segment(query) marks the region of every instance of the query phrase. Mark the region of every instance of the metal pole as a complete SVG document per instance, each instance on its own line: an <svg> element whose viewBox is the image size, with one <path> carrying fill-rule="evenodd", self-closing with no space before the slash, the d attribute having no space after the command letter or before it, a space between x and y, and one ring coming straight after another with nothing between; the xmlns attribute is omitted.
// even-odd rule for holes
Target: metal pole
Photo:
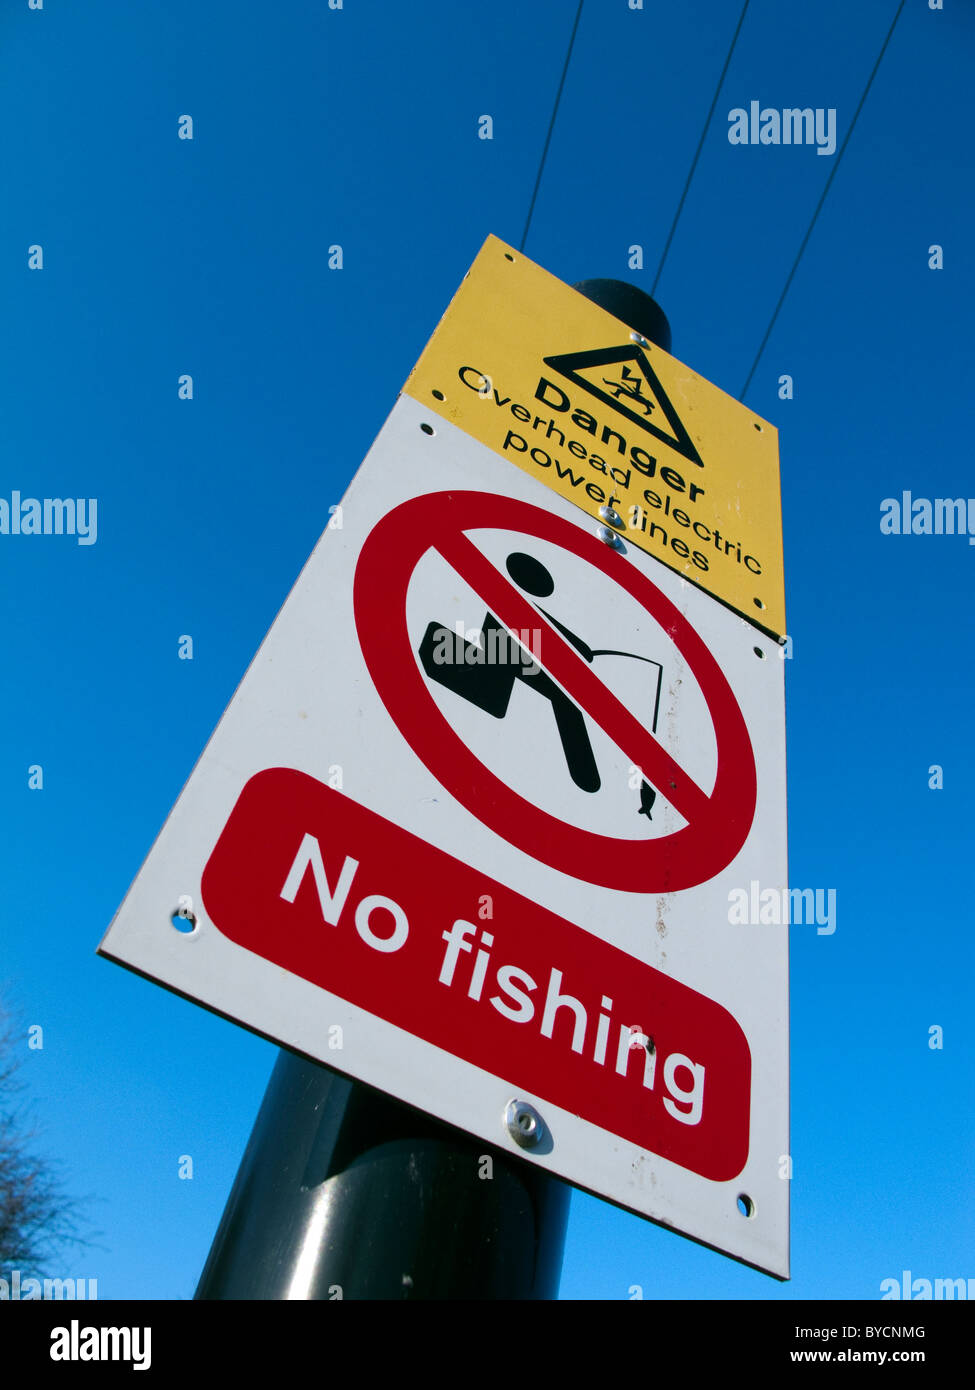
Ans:
<svg viewBox="0 0 975 1390"><path fill-rule="evenodd" d="M570 1188L538 1169L294 1054L281 1052L196 1294L196 1299L551 1299L557 1294Z"/></svg>
<svg viewBox="0 0 975 1390"><path fill-rule="evenodd" d="M291 1052L281 1050L195 1295L197 1300L464 1299L554 1299L558 1293L570 1188L534 1166ZM666 351L671 347L670 327L660 307L642 290L615 280L589 280L574 287Z"/></svg>
<svg viewBox="0 0 975 1390"><path fill-rule="evenodd" d="M591 279L574 284L573 288L630 326L650 342L670 353L672 341L671 328L665 313L651 296L641 289L622 281L611 279Z"/></svg>

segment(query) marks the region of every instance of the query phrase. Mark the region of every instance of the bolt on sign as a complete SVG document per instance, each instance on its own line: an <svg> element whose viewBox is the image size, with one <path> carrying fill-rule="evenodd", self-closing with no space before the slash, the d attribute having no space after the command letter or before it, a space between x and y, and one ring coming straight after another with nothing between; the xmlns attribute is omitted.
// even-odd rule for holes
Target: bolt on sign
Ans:
<svg viewBox="0 0 975 1390"><path fill-rule="evenodd" d="M730 904L755 881L782 891L786 880L783 666L776 641L636 545L605 543L587 511L420 401L402 394L342 501L343 528L325 530L197 764L100 947L101 953L282 1044L407 1102L600 1196L782 1278L788 1277L787 938L781 927L732 922Z"/></svg>
<svg viewBox="0 0 975 1390"><path fill-rule="evenodd" d="M626 538L775 637L786 634L777 435L774 427L610 314L494 237L489 236L406 384L405 392L595 516L602 505L612 505L624 521Z"/></svg>

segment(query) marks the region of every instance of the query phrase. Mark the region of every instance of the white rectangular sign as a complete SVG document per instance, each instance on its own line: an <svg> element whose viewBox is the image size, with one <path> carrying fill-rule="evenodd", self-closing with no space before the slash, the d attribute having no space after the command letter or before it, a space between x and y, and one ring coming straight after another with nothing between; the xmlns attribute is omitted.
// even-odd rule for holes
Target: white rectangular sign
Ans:
<svg viewBox="0 0 975 1390"><path fill-rule="evenodd" d="M401 397L251 665L99 949L104 954L265 1035L542 1166L558 1176L774 1274L788 1277L788 1149L787 927L744 922L733 904L786 885L783 665L777 643L641 550L600 540L592 517L412 399ZM540 1120L533 1134L511 1134L504 1117L512 1099L530 1105Z"/></svg>

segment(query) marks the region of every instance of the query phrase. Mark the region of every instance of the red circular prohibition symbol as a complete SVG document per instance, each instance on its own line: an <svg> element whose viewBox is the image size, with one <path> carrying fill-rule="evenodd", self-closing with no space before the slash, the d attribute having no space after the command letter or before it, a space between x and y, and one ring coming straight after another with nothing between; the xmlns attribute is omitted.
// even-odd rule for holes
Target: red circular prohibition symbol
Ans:
<svg viewBox="0 0 975 1390"><path fill-rule="evenodd" d="M409 500L388 513L369 533L356 566L353 597L356 626L365 662L382 701L404 738L439 782L479 820L527 855L573 877L614 889L659 893L685 889L707 881L729 864L745 842L753 821L757 792L755 761L745 721L728 682L700 636L670 600L620 555L591 534L528 503L479 492L438 492ZM535 658L677 809L688 824L660 839L620 839L580 829L540 809L497 778L461 740L432 697L411 644L406 621L406 594L417 562L433 548L476 590L493 615L508 628L533 629L541 635ZM632 596L671 636L699 683L713 721L718 751L716 781L708 796L515 587L475 546L465 532L489 528L505 529L551 542L600 570Z"/></svg>

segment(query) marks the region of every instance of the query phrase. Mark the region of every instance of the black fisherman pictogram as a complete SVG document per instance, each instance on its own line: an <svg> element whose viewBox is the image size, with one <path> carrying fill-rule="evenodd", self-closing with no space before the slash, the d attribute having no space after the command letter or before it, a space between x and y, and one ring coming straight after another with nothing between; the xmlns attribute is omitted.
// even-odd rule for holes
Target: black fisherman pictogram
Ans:
<svg viewBox="0 0 975 1390"><path fill-rule="evenodd" d="M417 650L426 676L499 720L505 717L516 681L521 681L550 703L570 778L579 789L595 794L602 784L582 711L531 657L529 635L524 633L520 644L489 611L485 616L477 642L469 642L463 634L431 621ZM615 649L593 649L539 604L537 609L589 664L601 656L623 656L657 667L653 691L651 732L656 732L662 680L662 665L651 658ZM530 555L514 551L506 560L506 570L516 585L535 598L548 598L554 591L554 582L546 567ZM657 793L645 780L641 780L639 813L650 817Z"/></svg>

